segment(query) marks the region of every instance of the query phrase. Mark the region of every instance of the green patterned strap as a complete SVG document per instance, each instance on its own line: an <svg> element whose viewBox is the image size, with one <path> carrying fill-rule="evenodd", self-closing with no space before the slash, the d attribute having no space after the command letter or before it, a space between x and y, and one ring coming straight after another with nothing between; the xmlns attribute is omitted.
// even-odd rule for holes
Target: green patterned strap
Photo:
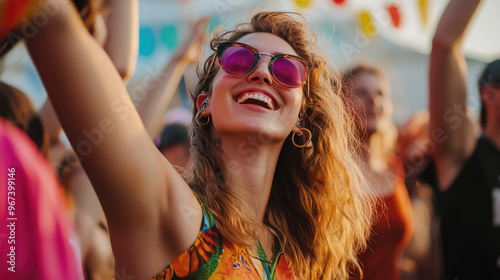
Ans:
<svg viewBox="0 0 500 280"><path fill-rule="evenodd" d="M216 223L211 212L205 204L203 200L198 196L195 191L192 190L193 193L197 199L202 209L204 216L203 228L202 229L206 227L210 228L217 224ZM205 220L206 217L206 222Z"/></svg>

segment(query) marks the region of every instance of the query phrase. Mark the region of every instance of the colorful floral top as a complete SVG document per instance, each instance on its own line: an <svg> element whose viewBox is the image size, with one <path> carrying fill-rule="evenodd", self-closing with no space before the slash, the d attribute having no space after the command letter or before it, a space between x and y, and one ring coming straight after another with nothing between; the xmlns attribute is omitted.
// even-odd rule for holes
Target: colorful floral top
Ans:
<svg viewBox="0 0 500 280"><path fill-rule="evenodd" d="M274 242L273 255L272 263L268 261L263 249L258 241L258 245L259 257L252 257L245 248L235 245L223 237L219 232L216 224L212 215L206 208L202 206L203 214L202 228L192 246L150 280L176 279L217 280L233 279L238 280L275 280L294 279L291 274L284 254L280 247L279 242Z"/></svg>

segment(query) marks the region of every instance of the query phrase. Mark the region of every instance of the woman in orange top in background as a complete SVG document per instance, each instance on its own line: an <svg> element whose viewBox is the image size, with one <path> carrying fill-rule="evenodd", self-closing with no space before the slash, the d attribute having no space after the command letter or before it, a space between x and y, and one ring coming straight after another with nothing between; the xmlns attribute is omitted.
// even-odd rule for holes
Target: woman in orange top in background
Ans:
<svg viewBox="0 0 500 280"><path fill-rule="evenodd" d="M400 279L399 262L404 249L411 239L412 231L411 202L405 184L405 174L403 164L393 152L397 133L396 129L391 119L392 111L392 105L388 80L378 68L362 65L354 68L343 75L347 90L346 97L350 104L351 113L354 117L359 136L364 145L359 152L369 186L367 190L380 201L377 208L378 215L372 228L372 233L366 250L359 257L363 270L363 279L371 280L376 279L391 280ZM361 275L357 274L353 277L358 280Z"/></svg>

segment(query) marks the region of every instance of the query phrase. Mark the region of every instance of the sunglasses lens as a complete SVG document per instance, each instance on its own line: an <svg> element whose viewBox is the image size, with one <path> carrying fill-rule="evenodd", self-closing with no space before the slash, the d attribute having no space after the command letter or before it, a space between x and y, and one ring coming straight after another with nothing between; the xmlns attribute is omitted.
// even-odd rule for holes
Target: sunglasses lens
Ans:
<svg viewBox="0 0 500 280"><path fill-rule="evenodd" d="M255 54L251 50L244 47L238 46L231 46L224 50L220 58L221 59L221 63L224 69L231 74L244 74L252 70L256 59Z"/></svg>
<svg viewBox="0 0 500 280"><path fill-rule="evenodd" d="M305 82L306 78L306 68L304 64L300 61L292 58L283 57L277 59L274 63L272 67L273 75L277 81L285 86L290 87L295 87L299 86Z"/></svg>

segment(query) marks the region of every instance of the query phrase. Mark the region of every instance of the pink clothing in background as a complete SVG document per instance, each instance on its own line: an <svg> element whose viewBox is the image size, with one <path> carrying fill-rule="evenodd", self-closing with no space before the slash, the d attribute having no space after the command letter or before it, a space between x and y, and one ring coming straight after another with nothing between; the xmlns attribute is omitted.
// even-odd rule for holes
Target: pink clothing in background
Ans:
<svg viewBox="0 0 500 280"><path fill-rule="evenodd" d="M4 119L0 117L0 247L0 279L41 279L60 280L83 279L79 246L74 223L55 173L49 164L38 151L34 143L29 139L27 135ZM10 183L14 189L9 190L9 180L15 183Z"/></svg>

